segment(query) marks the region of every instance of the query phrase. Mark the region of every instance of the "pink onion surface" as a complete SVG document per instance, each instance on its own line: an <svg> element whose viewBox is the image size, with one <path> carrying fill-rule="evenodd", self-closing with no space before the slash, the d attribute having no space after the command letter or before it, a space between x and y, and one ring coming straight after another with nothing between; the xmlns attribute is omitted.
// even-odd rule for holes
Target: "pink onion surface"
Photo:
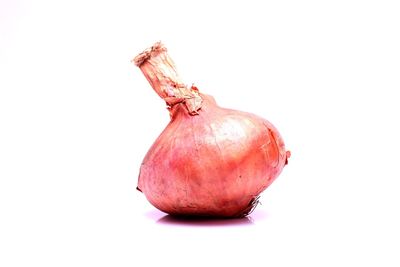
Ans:
<svg viewBox="0 0 400 267"><path fill-rule="evenodd" d="M134 60L159 96L166 101L172 119L149 150L142 163L137 188L144 193L150 203L160 210L173 215L188 215L222 217L240 217L248 215L257 206L259 194L267 188L278 176L287 162L290 152L285 150L285 145L277 129L268 121L253 114L219 107L213 97L200 93L194 85L190 87L183 84L176 72L174 64L161 43L157 43L138 55Z"/></svg>

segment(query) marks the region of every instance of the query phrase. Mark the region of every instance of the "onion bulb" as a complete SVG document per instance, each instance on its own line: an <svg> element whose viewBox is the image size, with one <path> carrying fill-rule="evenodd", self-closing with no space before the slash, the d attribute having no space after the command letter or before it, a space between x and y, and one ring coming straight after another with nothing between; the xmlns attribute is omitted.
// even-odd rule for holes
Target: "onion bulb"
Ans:
<svg viewBox="0 0 400 267"><path fill-rule="evenodd" d="M200 93L197 87L185 85L177 74L174 63L169 56L164 45L158 42L135 57L134 62L140 69L157 94L166 102L170 115L170 122L156 140L147 153L141 165L137 189L144 193L149 202L160 210L172 215L206 216L215 217L243 217L252 212L258 202L258 197L277 177L287 163L290 152L285 150L285 146L281 136L275 127L265 119L250 113L219 107L212 96Z"/></svg>

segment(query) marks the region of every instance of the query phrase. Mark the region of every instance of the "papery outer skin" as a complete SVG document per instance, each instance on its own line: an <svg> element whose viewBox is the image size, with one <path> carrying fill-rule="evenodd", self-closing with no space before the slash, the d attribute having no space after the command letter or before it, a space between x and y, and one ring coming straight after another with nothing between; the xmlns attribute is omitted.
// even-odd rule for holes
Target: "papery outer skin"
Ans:
<svg viewBox="0 0 400 267"><path fill-rule="evenodd" d="M188 86L183 83L176 70L175 64L168 54L165 46L160 42L158 42L151 47L147 49L134 58L134 62L141 70L143 74L151 85L154 90L160 97L166 101L167 105L172 106L183 101L191 115L198 114L198 111L201 107L202 103L202 99L199 95L197 88L194 86Z"/></svg>
<svg viewBox="0 0 400 267"><path fill-rule="evenodd" d="M222 108L216 105L212 97L202 94L203 104L198 115L191 116L182 102L171 108L171 121L152 146L145 157L141 166L138 187L145 195L150 203L162 211L170 214L227 217L245 216L251 202L276 179L285 165L287 158L287 154L282 138L274 126L266 120L250 113Z"/></svg>
<svg viewBox="0 0 400 267"><path fill-rule="evenodd" d="M267 121L253 114L218 107L213 98L200 93L197 87L184 85L166 48L160 41L139 54L133 61L141 70L157 94L164 99L170 109L171 121L149 150L142 164L139 176L138 189L144 193L149 201L156 207L165 212L178 215L190 215L228 217L246 216L255 205L257 196L274 181L286 163L290 153L286 151L282 140L277 130Z"/></svg>

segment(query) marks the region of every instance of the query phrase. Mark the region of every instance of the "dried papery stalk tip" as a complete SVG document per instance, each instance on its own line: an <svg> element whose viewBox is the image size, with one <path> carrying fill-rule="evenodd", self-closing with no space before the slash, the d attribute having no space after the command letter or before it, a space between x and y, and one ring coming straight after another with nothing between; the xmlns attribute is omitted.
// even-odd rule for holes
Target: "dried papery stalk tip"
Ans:
<svg viewBox="0 0 400 267"><path fill-rule="evenodd" d="M176 70L174 62L168 54L165 46L161 42L157 42L152 46L145 50L135 57L133 61L141 70L155 91L167 104L167 106L171 108L177 104L184 103L190 115L197 115L202 105L202 99L196 87L189 87L183 83Z"/></svg>
<svg viewBox="0 0 400 267"><path fill-rule="evenodd" d="M157 42L152 46L146 49L141 53L136 56L132 61L134 62L136 66L140 67L145 61L152 57L156 56L162 52L167 52L167 48L159 41L160 42Z"/></svg>

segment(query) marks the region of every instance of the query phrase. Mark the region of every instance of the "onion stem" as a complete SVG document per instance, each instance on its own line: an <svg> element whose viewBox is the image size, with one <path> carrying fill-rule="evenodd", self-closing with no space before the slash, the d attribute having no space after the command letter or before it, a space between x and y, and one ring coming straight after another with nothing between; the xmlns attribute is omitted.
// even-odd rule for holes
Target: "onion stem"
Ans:
<svg viewBox="0 0 400 267"><path fill-rule="evenodd" d="M176 70L174 62L170 57L165 47L161 42L157 42L151 47L145 50L134 58L133 61L140 69L154 90L161 98L165 100L168 106L172 108L175 105L179 103L184 103L188 111L191 115L196 115L201 108L202 103L202 99L196 87L194 86L188 86L183 83Z"/></svg>

